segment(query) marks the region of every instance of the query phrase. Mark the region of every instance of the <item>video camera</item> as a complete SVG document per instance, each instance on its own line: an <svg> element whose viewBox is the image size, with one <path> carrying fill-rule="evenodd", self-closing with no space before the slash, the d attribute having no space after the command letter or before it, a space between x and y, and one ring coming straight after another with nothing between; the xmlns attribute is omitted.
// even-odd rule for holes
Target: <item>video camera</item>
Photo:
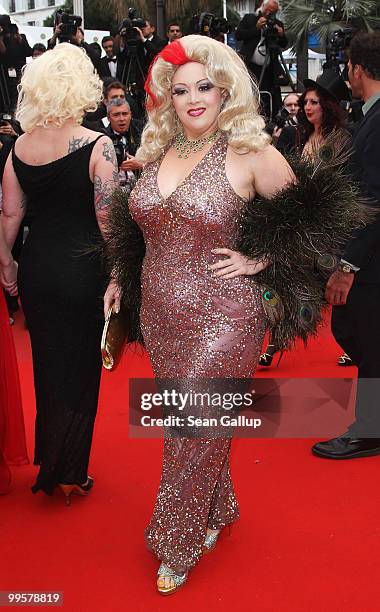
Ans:
<svg viewBox="0 0 380 612"><path fill-rule="evenodd" d="M274 119L274 123L276 127L280 129L294 125L294 126L297 125L297 121L289 112L284 106L278 113Z"/></svg>
<svg viewBox="0 0 380 612"><path fill-rule="evenodd" d="M193 33L211 37L212 38L217 38L221 34L226 34L232 31L232 27L225 18L216 17L214 14L208 13L201 13L203 14L194 15L192 19L192 29L191 27Z"/></svg>
<svg viewBox="0 0 380 612"><path fill-rule="evenodd" d="M346 63L347 59L344 55L344 50L348 48L349 46L355 30L351 28L339 28L331 33L328 39L327 47L326 52L326 57L327 63L333 66L342 63Z"/></svg>
<svg viewBox="0 0 380 612"><path fill-rule="evenodd" d="M146 23L143 19L135 17L136 13L136 8L129 8L128 13L128 17L123 20L120 25L118 30L120 35L124 38L126 45L134 46L140 41L140 37L138 32L134 28L142 29Z"/></svg>
<svg viewBox="0 0 380 612"><path fill-rule="evenodd" d="M277 13L270 13L266 18L266 22L263 26L261 31L266 42L267 46L275 46L278 38L278 32L275 26L276 26Z"/></svg>
<svg viewBox="0 0 380 612"><path fill-rule="evenodd" d="M275 28L276 22L276 13L270 13L266 18L266 22L262 28L262 32L264 36L264 37L268 38L276 36L278 36L278 32Z"/></svg>
<svg viewBox="0 0 380 612"><path fill-rule="evenodd" d="M117 160L118 167L120 170L120 167L124 160L125 160L126 154L128 151L128 147L124 144L120 135L118 134L111 134L111 138L114 147Z"/></svg>
<svg viewBox="0 0 380 612"><path fill-rule="evenodd" d="M1 16L0 14L0 27L1 29L0 34L10 34L12 30L12 24L9 15L2 14Z"/></svg>
<svg viewBox="0 0 380 612"><path fill-rule="evenodd" d="M2 127L11 123L12 119L12 115L8 113L0 113L0 127Z"/></svg>
<svg viewBox="0 0 380 612"><path fill-rule="evenodd" d="M76 35L78 29L82 23L82 18L79 16L72 15L68 13L62 9L58 9L55 14L55 27L59 25L61 26L61 30L58 38L59 42L70 42L71 37Z"/></svg>

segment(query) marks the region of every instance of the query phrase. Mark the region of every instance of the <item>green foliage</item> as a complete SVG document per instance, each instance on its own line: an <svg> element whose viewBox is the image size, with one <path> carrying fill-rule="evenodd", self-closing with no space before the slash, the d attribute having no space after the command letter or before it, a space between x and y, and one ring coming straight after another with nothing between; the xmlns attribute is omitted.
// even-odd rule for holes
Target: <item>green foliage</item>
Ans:
<svg viewBox="0 0 380 612"><path fill-rule="evenodd" d="M119 21L118 20L114 10L110 5L109 0L84 0L84 12L85 28L87 29L102 30L116 32ZM73 13L73 0L66 0L63 6L64 10L70 13ZM52 16L45 19L44 24L46 26L54 26L54 12Z"/></svg>
<svg viewBox="0 0 380 612"><path fill-rule="evenodd" d="M128 6L134 6L137 10L137 14L142 17L152 19L154 23L156 19L156 4L154 0L133 0L129 3L124 0L84 0L85 26L88 29L109 30L114 34L121 20L127 16ZM222 16L222 4L220 0L210 0L205 2L204 0L173 0L165 2L166 20L178 19L183 26L184 33L189 33L191 19L194 14L207 11L215 14L220 17ZM236 27L240 19L239 15L234 9L232 5L237 4L236 2L231 2L227 9L228 13L228 21ZM62 7L70 13L73 12L73 0L66 0ZM54 19L53 15L44 20L44 25L53 27L54 23Z"/></svg>
<svg viewBox="0 0 380 612"><path fill-rule="evenodd" d="M338 27L351 25L358 29L370 30L375 27L380 27L379 2L375 0L283 0L282 4L284 11L284 16L287 32L292 43L298 52L301 49L309 32L315 33L324 44L330 32Z"/></svg>
<svg viewBox="0 0 380 612"><path fill-rule="evenodd" d="M222 17L222 0L165 0L165 14L167 22L173 19L178 19L183 26L184 32L187 32L186 25L194 14L205 12L210 12ZM143 17L152 19L154 22L156 19L156 2L153 0L135 0L130 3L137 9L138 14ZM103 5L111 7L114 13L119 20L126 15L129 4L122 0L103 0ZM239 4L239 0L230 0L228 10L228 20L236 26L240 18L234 7Z"/></svg>
<svg viewBox="0 0 380 612"><path fill-rule="evenodd" d="M46 27L53 27L54 25L54 20L55 10L54 10L51 15L44 20L43 25ZM62 6L63 9L68 12L71 13L73 12L73 1L71 0L65 0L65 2Z"/></svg>

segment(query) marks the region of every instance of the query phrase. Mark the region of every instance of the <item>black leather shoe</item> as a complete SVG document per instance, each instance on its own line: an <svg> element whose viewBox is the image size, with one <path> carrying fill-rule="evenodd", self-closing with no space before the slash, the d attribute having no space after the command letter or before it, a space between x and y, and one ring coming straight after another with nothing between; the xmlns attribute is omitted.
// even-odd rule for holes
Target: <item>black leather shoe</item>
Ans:
<svg viewBox="0 0 380 612"><path fill-rule="evenodd" d="M346 459L372 456L380 454L380 439L374 438L361 438L353 439L344 434L344 435L327 441L315 444L312 448L312 453L319 457L331 459Z"/></svg>

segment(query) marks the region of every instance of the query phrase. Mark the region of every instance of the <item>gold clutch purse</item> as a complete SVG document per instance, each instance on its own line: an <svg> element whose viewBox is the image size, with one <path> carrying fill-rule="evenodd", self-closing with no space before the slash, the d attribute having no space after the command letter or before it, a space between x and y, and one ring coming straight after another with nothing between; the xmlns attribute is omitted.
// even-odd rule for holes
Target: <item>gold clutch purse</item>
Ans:
<svg viewBox="0 0 380 612"><path fill-rule="evenodd" d="M127 323L125 315L121 311L116 314L113 309L113 307L111 307L108 312L105 321L101 342L101 351L103 367L108 370L115 369L123 353L124 347L127 340Z"/></svg>

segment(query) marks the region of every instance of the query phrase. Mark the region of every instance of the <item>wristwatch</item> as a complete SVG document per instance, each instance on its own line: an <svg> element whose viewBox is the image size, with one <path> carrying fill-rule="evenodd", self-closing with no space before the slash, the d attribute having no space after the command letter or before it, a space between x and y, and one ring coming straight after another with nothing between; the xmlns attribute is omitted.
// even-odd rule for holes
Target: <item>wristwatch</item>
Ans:
<svg viewBox="0 0 380 612"><path fill-rule="evenodd" d="M346 263L340 263L338 266L338 270L344 273L355 273L355 271L351 266L350 264Z"/></svg>

